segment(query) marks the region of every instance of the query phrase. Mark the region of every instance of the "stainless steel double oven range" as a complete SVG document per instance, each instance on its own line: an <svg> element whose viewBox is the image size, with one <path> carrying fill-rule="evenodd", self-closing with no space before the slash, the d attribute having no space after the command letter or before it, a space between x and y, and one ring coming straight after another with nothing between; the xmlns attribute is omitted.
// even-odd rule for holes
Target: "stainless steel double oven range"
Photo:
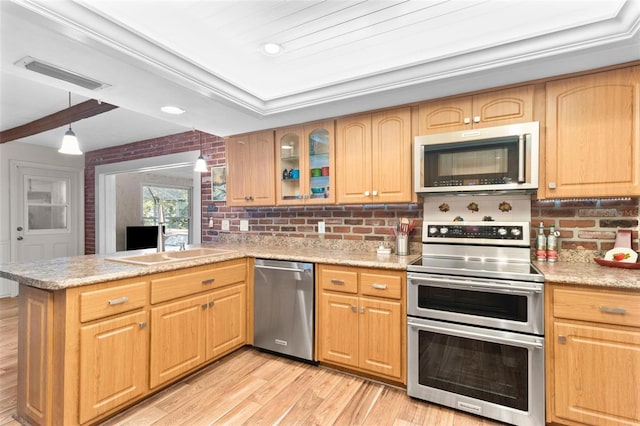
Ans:
<svg viewBox="0 0 640 426"><path fill-rule="evenodd" d="M543 276L530 262L530 222L461 222L439 223L424 221L422 257L408 267L407 294L407 336L408 378L407 391L410 396L516 425L542 425L545 421L544 377L544 333Z"/></svg>

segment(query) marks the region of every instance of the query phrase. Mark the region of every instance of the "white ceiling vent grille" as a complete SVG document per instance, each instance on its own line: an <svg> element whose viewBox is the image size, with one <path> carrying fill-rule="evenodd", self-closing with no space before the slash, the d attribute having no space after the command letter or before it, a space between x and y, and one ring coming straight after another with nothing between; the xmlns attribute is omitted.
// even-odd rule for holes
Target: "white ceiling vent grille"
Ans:
<svg viewBox="0 0 640 426"><path fill-rule="evenodd" d="M32 57L24 57L15 64L21 66L31 71L73 84L89 90L98 90L109 86L109 85L89 78L73 72L64 69L51 64L46 63Z"/></svg>

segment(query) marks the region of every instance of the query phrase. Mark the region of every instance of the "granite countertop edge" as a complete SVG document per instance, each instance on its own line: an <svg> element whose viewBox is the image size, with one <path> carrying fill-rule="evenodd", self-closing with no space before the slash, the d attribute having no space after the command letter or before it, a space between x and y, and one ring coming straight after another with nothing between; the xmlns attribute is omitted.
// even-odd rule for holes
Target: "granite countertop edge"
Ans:
<svg viewBox="0 0 640 426"><path fill-rule="evenodd" d="M90 255L62 258L19 264L8 264L0 265L0 277L17 281L21 284L48 290L56 290L148 275L210 264L247 257L294 261L397 270L406 270L407 265L420 256L419 254L405 256L389 255L379 255L375 252L367 251L350 251L311 247L267 247L263 244L239 243L217 243L190 246L187 248L206 247L224 249L230 252L210 257L196 258L152 265L135 265L109 260L110 258L152 253L153 249L131 252L122 252L103 255ZM532 262L545 275L545 282L580 285L615 289L640 290L640 270L605 267L595 263L545 262Z"/></svg>

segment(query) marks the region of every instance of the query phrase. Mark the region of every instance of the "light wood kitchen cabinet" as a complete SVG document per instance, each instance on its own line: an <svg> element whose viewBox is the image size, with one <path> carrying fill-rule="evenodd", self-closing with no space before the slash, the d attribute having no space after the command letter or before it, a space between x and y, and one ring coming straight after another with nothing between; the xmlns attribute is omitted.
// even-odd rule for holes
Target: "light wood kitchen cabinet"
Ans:
<svg viewBox="0 0 640 426"><path fill-rule="evenodd" d="M407 107L374 113L342 118L336 121L336 200L338 204L361 203L392 203L411 202L413 194L411 183L412 177L411 148L413 138L411 120L411 109Z"/></svg>
<svg viewBox="0 0 640 426"><path fill-rule="evenodd" d="M534 85L518 87L477 94L477 95L452 98L421 103L419 107L419 129L420 135L503 125L533 121L534 97Z"/></svg>
<svg viewBox="0 0 640 426"><path fill-rule="evenodd" d="M81 395L79 417L80 423L86 423L92 419L142 395L147 391L148 353L149 341L147 312L143 311L120 316L81 327L80 332L80 375L79 390Z"/></svg>
<svg viewBox="0 0 640 426"><path fill-rule="evenodd" d="M546 344L547 422L569 425L623 425L640 424L640 332L640 295L635 291L614 290L545 283L546 302Z"/></svg>
<svg viewBox="0 0 640 426"><path fill-rule="evenodd" d="M247 339L247 259L238 259L122 280L56 290L44 290L20 284L19 319L18 390L17 409L19 417L33 425L62 425L95 424L202 366L244 345Z"/></svg>
<svg viewBox="0 0 640 426"><path fill-rule="evenodd" d="M334 364L398 383L405 382L405 319L404 273L396 271L326 265L319 265L318 272L319 287L318 304L318 357L320 361Z"/></svg>
<svg viewBox="0 0 640 426"><path fill-rule="evenodd" d="M226 202L228 206L262 206L275 205L275 182L274 135L272 130L243 135L233 136L226 140L226 159L227 187Z"/></svg>
<svg viewBox="0 0 640 426"><path fill-rule="evenodd" d="M546 86L547 101L546 164L546 185L537 192L541 198L636 196L640 195L640 67L636 66L549 82Z"/></svg>
<svg viewBox="0 0 640 426"><path fill-rule="evenodd" d="M226 262L195 268L188 272L170 274L151 280L151 303L170 301L156 305L151 310L150 377L150 385L152 389L175 379L203 364L246 343L246 307L245 260ZM185 298L179 298L191 294L196 296Z"/></svg>
<svg viewBox="0 0 640 426"><path fill-rule="evenodd" d="M243 281L243 283L223 288L212 292L207 301L208 306L206 324L206 360L214 359L244 345L246 341L246 285Z"/></svg>
<svg viewBox="0 0 640 426"><path fill-rule="evenodd" d="M335 123L332 119L320 122L279 129L276 130L276 205L325 204L335 203L335 154L334 131Z"/></svg>

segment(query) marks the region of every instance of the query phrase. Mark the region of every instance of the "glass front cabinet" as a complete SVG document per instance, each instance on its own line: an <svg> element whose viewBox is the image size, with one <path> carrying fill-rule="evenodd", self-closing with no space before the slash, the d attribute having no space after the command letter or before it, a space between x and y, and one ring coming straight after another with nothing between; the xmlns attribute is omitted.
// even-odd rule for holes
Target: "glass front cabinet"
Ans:
<svg viewBox="0 0 640 426"><path fill-rule="evenodd" d="M277 201L277 205L322 204L330 204L335 202L334 188L335 184L334 139L334 120L325 121L286 128L276 130L276 155L278 166L276 170Z"/></svg>

